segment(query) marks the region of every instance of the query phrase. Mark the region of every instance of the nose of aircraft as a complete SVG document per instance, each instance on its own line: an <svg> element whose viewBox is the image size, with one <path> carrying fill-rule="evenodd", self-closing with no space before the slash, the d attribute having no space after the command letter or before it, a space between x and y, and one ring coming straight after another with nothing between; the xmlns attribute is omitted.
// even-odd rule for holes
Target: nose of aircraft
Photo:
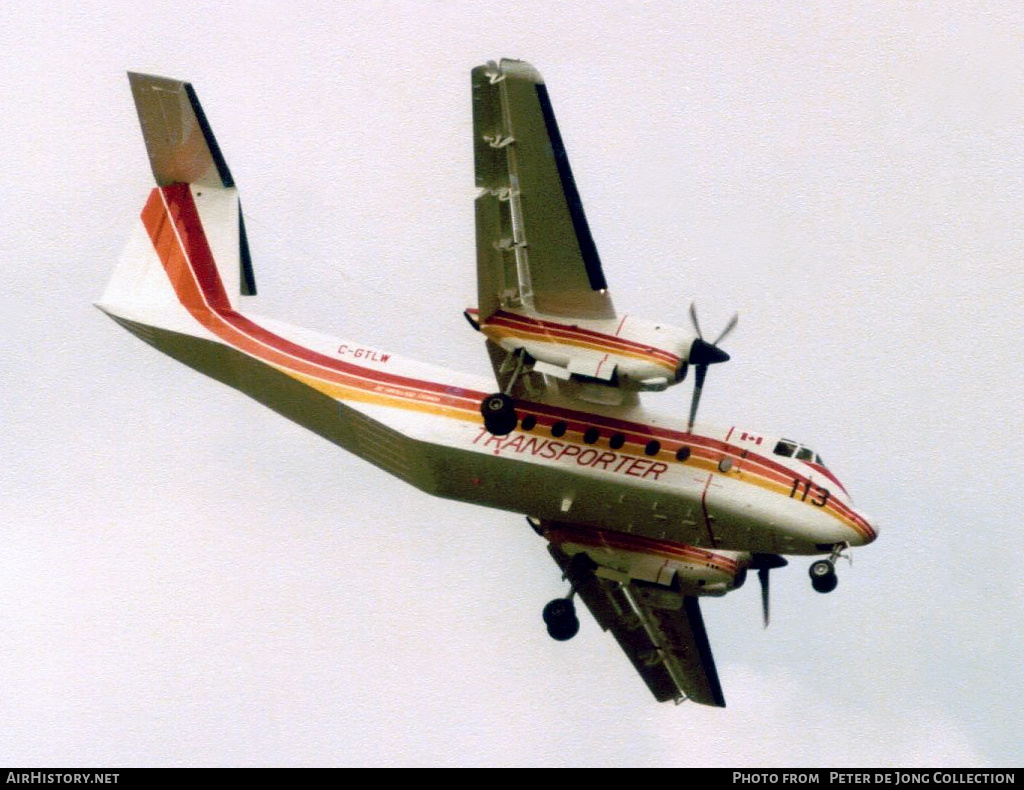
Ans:
<svg viewBox="0 0 1024 790"><path fill-rule="evenodd" d="M867 528L864 532L863 537L863 545L870 543L877 539L879 532L879 527L877 521L868 515L861 512L860 516L863 520Z"/></svg>

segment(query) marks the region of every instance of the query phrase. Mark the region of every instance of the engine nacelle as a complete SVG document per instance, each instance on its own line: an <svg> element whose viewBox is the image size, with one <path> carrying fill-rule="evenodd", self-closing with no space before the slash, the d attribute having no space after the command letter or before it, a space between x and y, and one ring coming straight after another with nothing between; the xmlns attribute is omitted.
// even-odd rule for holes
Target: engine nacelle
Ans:
<svg viewBox="0 0 1024 790"><path fill-rule="evenodd" d="M477 310L466 310L467 320L493 342L510 353L522 350L534 361L534 371L565 380L572 378L630 390L653 391L663 390L683 380L696 337L694 332L662 323L625 316L613 319L574 319L570 322L556 317L505 308L481 320Z"/></svg>
<svg viewBox="0 0 1024 790"><path fill-rule="evenodd" d="M745 584L750 558L750 554L743 552L712 551L690 547L692 555L702 554L706 557L695 556L677 566L675 576L675 586L682 594L697 596L721 596Z"/></svg>
<svg viewBox="0 0 1024 790"><path fill-rule="evenodd" d="M595 573L599 576L624 583L635 579L664 587L667 592L691 596L720 596L743 585L752 556L746 552L710 550L672 542L655 540L618 533L589 531L567 525L559 525L544 530L545 537L570 556L585 551L597 566Z"/></svg>

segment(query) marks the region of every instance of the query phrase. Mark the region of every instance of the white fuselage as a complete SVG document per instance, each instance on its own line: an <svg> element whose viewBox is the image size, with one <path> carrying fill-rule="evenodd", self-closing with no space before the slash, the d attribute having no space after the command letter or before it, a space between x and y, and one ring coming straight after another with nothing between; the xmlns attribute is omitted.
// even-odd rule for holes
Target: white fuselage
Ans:
<svg viewBox="0 0 1024 790"><path fill-rule="evenodd" d="M142 219L150 244L136 245L121 277L151 284L153 306L134 297L124 301L117 277L100 307L155 347L238 389L408 482L436 495L511 511L592 532L618 534L621 552L643 552L644 540L721 552L820 554L839 544L861 545L875 539L875 529L856 511L841 484L821 465L772 453L777 439L735 428L696 427L686 432L684 420L651 414L639 406L609 408L551 396L543 402L517 401L517 428L502 438L486 432L477 408L491 386L488 381L418 363L377 348L243 315L228 299L201 222L209 197L183 185L154 189Z"/></svg>

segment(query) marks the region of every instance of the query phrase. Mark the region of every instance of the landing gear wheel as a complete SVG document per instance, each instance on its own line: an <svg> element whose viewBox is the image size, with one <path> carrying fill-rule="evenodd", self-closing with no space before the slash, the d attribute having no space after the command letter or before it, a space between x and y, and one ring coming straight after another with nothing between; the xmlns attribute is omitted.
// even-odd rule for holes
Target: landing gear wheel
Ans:
<svg viewBox="0 0 1024 790"><path fill-rule="evenodd" d="M514 403L511 397L503 393L495 393L487 397L481 402L480 411L484 420L485 428L492 434L498 436L505 436L512 432L516 427L518 419L514 409Z"/></svg>
<svg viewBox="0 0 1024 790"><path fill-rule="evenodd" d="M813 589L820 593L828 593L834 590L838 583L837 575L833 574L828 576L812 579L812 585Z"/></svg>
<svg viewBox="0 0 1024 790"><path fill-rule="evenodd" d="M571 599L559 598L551 601L545 606L542 616L546 624L549 635L557 641L565 641L571 639L579 630L580 624L575 611L575 607Z"/></svg>
<svg viewBox="0 0 1024 790"><path fill-rule="evenodd" d="M833 563L828 560L820 560L815 562L810 566L809 573L811 580L813 589L820 593L826 593L830 592L836 588L838 582Z"/></svg>

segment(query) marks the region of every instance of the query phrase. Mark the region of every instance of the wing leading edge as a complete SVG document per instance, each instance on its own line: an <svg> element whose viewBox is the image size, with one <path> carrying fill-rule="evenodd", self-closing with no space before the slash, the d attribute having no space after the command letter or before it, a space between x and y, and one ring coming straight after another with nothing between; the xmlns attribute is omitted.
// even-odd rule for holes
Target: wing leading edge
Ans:
<svg viewBox="0 0 1024 790"><path fill-rule="evenodd" d="M684 699L710 706L725 707L725 701L715 666L697 598L678 594L668 589L634 580L624 584L587 572L569 580L603 630L610 630L658 701L680 701ZM548 550L564 573L570 573L570 557L553 543Z"/></svg>
<svg viewBox="0 0 1024 790"><path fill-rule="evenodd" d="M485 320L501 306L524 307L543 314L596 319L616 317L595 244L592 237L544 83L539 73L524 61L506 60L474 68L472 82L476 185L481 191L476 201L479 301L480 318Z"/></svg>

